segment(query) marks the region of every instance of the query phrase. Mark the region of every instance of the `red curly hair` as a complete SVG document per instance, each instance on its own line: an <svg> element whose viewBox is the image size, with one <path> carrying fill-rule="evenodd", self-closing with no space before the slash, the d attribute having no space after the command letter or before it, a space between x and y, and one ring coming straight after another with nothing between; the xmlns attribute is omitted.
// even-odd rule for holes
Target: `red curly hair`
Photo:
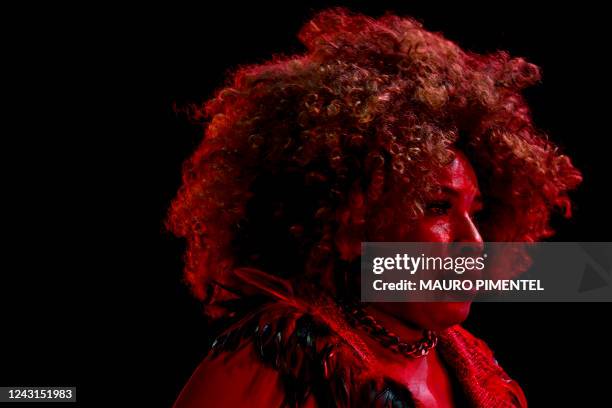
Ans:
<svg viewBox="0 0 612 408"><path fill-rule="evenodd" d="M550 214L557 209L570 216L567 192L578 185L582 176L534 124L520 90L540 80L539 68L520 58L511 58L504 51L484 56L465 51L439 34L428 32L416 20L389 14L377 19L336 7L317 13L298 33L307 51L301 55L277 56L267 63L238 67L214 97L190 113L205 124L205 135L198 149L184 165L183 183L170 208L167 225L176 235L186 238L185 277L197 297L207 300L211 310L235 290L231 269L240 266L256 267L285 278L309 277L325 287L342 262L358 259L361 241L394 240L392 226L403 220L407 228L422 215L427 196L437 188L433 170L452 161L454 147L464 152L476 169L487 212L479 227L486 241L535 241L551 235Z"/></svg>

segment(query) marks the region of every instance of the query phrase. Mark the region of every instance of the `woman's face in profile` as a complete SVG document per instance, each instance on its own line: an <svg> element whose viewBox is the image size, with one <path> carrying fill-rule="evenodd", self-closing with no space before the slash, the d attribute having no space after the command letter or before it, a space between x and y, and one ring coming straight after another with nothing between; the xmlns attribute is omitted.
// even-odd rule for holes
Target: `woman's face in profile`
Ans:
<svg viewBox="0 0 612 408"><path fill-rule="evenodd" d="M408 235L407 239L417 242L472 242L482 243L483 241L475 221L476 216L482 209L482 201L475 172L465 155L459 151L455 151L456 157L450 164L439 171L437 175L441 188L439 192L429 200L426 206L424 216L416 222Z"/></svg>
<svg viewBox="0 0 612 408"><path fill-rule="evenodd" d="M482 202L475 172L465 155L459 151L455 151L456 157L450 164L439 171L437 175L441 188L439 192L430 199L426 205L424 216L414 224L407 235L402 238L405 242L463 242L482 243L483 241L475 221L478 212L482 210ZM427 329L440 330L461 322L466 318L469 312L471 302L405 302L403 303L377 303L376 307L389 313L400 319Z"/></svg>

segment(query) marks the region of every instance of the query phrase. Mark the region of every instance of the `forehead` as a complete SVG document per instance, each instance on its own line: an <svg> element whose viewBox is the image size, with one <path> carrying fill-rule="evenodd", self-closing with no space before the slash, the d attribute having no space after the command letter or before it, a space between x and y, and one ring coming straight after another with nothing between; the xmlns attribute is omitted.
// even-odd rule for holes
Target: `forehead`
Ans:
<svg viewBox="0 0 612 408"><path fill-rule="evenodd" d="M478 184L475 172L467 157L461 152L455 150L455 159L448 165L438 171L438 179L442 188L458 191L467 191L478 190Z"/></svg>

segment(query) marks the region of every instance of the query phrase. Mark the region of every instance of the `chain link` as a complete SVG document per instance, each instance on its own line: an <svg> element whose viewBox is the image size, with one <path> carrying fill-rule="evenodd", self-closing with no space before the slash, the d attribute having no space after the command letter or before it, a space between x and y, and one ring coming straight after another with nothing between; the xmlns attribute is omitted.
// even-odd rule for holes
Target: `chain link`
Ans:
<svg viewBox="0 0 612 408"><path fill-rule="evenodd" d="M350 324L354 327L358 326L364 329L383 346L396 353L398 353L410 358L418 358L426 356L438 343L438 337L435 332L426 329L423 333L423 338L411 344L404 341L394 333L389 331L381 325L370 315L365 312L360 304L339 304L347 317Z"/></svg>

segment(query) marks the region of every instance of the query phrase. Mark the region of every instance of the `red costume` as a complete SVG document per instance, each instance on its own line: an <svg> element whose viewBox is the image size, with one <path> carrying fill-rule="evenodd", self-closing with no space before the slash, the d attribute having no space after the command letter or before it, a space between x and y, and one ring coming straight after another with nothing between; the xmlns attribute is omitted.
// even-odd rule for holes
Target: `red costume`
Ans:
<svg viewBox="0 0 612 408"><path fill-rule="evenodd" d="M278 289L270 290L258 285L268 296L263 305L245 315L240 321L221 335L215 342L210 353L198 367L176 401L175 408L249 406L253 408L293 406L316 407L413 407L427 406L415 401L407 387L388 379L389 371L375 364L370 351L354 334L354 330L342 316L342 312L330 302L323 306L324 299L317 299L318 306L306 306L288 293L279 293ZM510 378L498 364L487 345L457 325L442 332L437 347L455 382L456 406L489 407L527 407L526 400L518 384ZM256 273L256 279L261 282L261 273Z"/></svg>

